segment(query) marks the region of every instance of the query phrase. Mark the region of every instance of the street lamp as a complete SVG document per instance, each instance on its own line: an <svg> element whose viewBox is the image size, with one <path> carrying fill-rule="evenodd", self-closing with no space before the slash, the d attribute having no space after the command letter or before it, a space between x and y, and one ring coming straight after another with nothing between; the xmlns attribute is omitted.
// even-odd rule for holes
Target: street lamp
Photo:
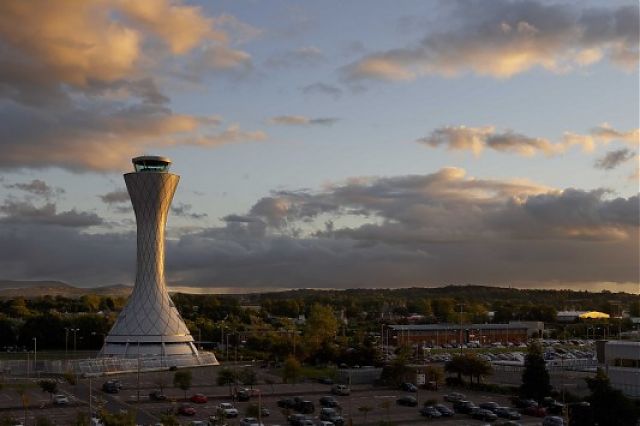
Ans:
<svg viewBox="0 0 640 426"><path fill-rule="evenodd" d="M74 333L73 341L73 345L74 357L76 356L77 344L77 332L81 330L77 328L73 328L69 330Z"/></svg>
<svg viewBox="0 0 640 426"><path fill-rule="evenodd" d="M37 375L37 338L35 337L31 339L34 341L34 371Z"/></svg>

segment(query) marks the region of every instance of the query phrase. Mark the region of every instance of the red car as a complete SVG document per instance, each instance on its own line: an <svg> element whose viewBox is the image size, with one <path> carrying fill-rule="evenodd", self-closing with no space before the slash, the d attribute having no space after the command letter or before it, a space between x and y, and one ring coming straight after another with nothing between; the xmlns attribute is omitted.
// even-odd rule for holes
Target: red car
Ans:
<svg viewBox="0 0 640 426"><path fill-rule="evenodd" d="M194 394L190 399L191 402L200 404L207 403L208 401L208 399L206 395L198 393L199 394Z"/></svg>
<svg viewBox="0 0 640 426"><path fill-rule="evenodd" d="M522 413L528 415L538 417L545 417L546 415L546 411L544 407L541 407L536 405L532 405L528 407L527 407L522 410Z"/></svg>
<svg viewBox="0 0 640 426"><path fill-rule="evenodd" d="M178 408L178 413L183 415L192 416L196 414L196 410L191 406L188 404L183 404Z"/></svg>

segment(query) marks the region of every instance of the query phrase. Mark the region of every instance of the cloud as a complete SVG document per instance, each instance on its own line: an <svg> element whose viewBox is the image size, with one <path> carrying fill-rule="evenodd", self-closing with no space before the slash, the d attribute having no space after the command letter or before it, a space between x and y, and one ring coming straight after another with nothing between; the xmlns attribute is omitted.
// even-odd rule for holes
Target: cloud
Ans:
<svg viewBox="0 0 640 426"><path fill-rule="evenodd" d="M7 200L0 207L0 213L4 214L0 218L0 222L11 224L50 225L69 227L85 228L102 224L104 220L94 213L80 212L74 209L68 211L57 213L55 203L49 203L38 207L26 201L17 201Z"/></svg>
<svg viewBox="0 0 640 426"><path fill-rule="evenodd" d="M166 241L168 282L194 286L247 288L351 287L392 287L452 283L546 285L561 286L565 283L638 283L639 196L618 197L606 190L555 189L524 180L484 179L467 175L463 169L445 168L430 174L387 177L355 178L327 185L319 190L276 191L256 201L247 211L225 216L221 226L187 230ZM85 233L82 227L59 226L37 218L27 222L0 220L0 265L6 277L13 279L54 278L85 285L134 281L135 237L132 233ZM56 216L50 212L29 215ZM30 210L13 206L14 212Z"/></svg>
<svg viewBox="0 0 640 426"><path fill-rule="evenodd" d="M0 123L0 169L59 167L77 171L102 171L121 170L132 155L144 151L185 144L210 147L247 140L265 140L264 132L243 130L236 124L231 124L219 131L220 118L182 114L171 109L171 101L158 85L158 81L166 82L175 76L165 70L174 67L198 74L236 70L243 73L251 64L250 55L233 47L234 43L246 42L257 33L230 15L218 17L207 16L201 8L169 0L132 2L116 0L111 2L90 2L80 6L74 1L61 1L53 5L44 1L28 2L8 1L0 5L0 112L6 119Z"/></svg>
<svg viewBox="0 0 640 426"><path fill-rule="evenodd" d="M308 46L272 55L265 61L265 65L270 68L277 69L281 69L297 67L306 67L318 65L325 59L321 50L313 46Z"/></svg>
<svg viewBox="0 0 640 426"><path fill-rule="evenodd" d="M371 80L403 81L412 80L423 75L439 75L450 77L469 72L499 78L507 78L539 67L555 73L568 72L574 68L585 67L605 59L626 70L636 69L638 61L638 5L611 7L587 7L580 4L570 5L544 3L536 0L516 2L505 0L493 1L489 4L481 1L460 1L443 3L442 13L449 24L445 29L429 31L423 39L411 45L369 54L342 69L346 81Z"/></svg>
<svg viewBox="0 0 640 426"><path fill-rule="evenodd" d="M273 117L268 120L268 123L274 125L297 126L319 125L324 126L329 126L334 124L340 119L333 117L327 117L311 118L303 116L297 115L284 115L280 116Z"/></svg>
<svg viewBox="0 0 640 426"><path fill-rule="evenodd" d="M192 212L193 205L186 203L178 203L171 206L171 211L174 215L191 219L201 219L207 217L207 213L198 213Z"/></svg>
<svg viewBox="0 0 640 426"><path fill-rule="evenodd" d="M321 82L317 82L303 87L300 89L304 95L318 94L322 94L330 96L336 99L340 98L343 92L339 87L327 84Z"/></svg>
<svg viewBox="0 0 640 426"><path fill-rule="evenodd" d="M596 160L593 167L606 170L611 170L628 161L637 156L635 153L628 149L624 148L607 152L604 156Z"/></svg>
<svg viewBox="0 0 640 426"><path fill-rule="evenodd" d="M128 192L125 190L117 190L98 196L103 202L109 205L115 204L130 203L130 198Z"/></svg>
<svg viewBox="0 0 640 426"><path fill-rule="evenodd" d="M13 189L17 189L41 197L48 199L66 192L63 188L51 187L47 183L39 179L35 179L30 182L26 183L21 183L9 184L5 185L6 188Z"/></svg>
<svg viewBox="0 0 640 426"><path fill-rule="evenodd" d="M538 153L551 156L564 152L566 148L563 144L555 144L546 139L529 137L509 130L502 132L496 132L495 128L491 126L480 127L452 126L434 129L428 136L418 139L417 142L433 147L445 146L449 150L468 150L478 155L486 148L501 152L518 154L525 156L532 156Z"/></svg>
<svg viewBox="0 0 640 426"><path fill-rule="evenodd" d="M638 129L625 132L619 131L606 124L590 130L590 134L584 135L569 132L565 132L559 142L552 142L547 139L531 137L509 130L499 132L492 126L475 127L459 126L447 126L434 129L428 136L418 139L417 142L434 148L443 146L448 150L463 151L470 151L477 155L481 154L483 150L488 149L506 153L512 153L527 156L532 156L539 153L549 156L554 156L565 152L574 145L582 146L583 150L587 152L593 151L598 143L605 144L613 140L618 140L637 145Z"/></svg>

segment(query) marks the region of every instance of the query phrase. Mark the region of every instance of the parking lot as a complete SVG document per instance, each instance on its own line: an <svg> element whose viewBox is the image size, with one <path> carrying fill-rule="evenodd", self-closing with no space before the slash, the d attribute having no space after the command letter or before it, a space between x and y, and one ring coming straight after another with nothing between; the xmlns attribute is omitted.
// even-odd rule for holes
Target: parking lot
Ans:
<svg viewBox="0 0 640 426"><path fill-rule="evenodd" d="M314 403L315 411L309 415L317 425L320 408L319 397L330 395L331 385L315 383L257 385L262 397L254 396L247 402L233 402L228 386L215 386L217 368L193 369L193 385L187 392L187 398L198 392L208 396L208 402L199 404L191 403L197 413L192 416L177 416L182 424L188 424L193 420L205 420L216 414L216 407L222 402L232 402L240 412L238 418L226 420L229 425L239 424L240 419L246 415L248 404L258 404L270 410L270 415L261 420L266 425L288 425L286 415L295 411L288 412L277 406L278 400L290 396L299 396ZM378 424L382 421L389 421L396 425L422 423L461 425L481 425L487 423L463 414L456 414L453 418L439 419L427 419L419 415L418 410L427 399L443 402L442 396L452 390L443 388L436 392L421 390L414 394L418 401L418 407L406 407L397 405L396 400L407 393L397 389L367 385L354 385L349 396L335 396L341 406L339 412L347 424ZM185 395L183 391L172 386L173 372L142 373L139 378L136 374L121 375L116 377L122 384L122 389L116 394L103 393L101 387L106 378L92 379L92 406L94 411L101 407L113 412L124 410L136 410L139 424L154 424L162 413L175 412L184 401ZM49 394L43 393L34 381L27 393L28 406L27 424L34 424L36 416L44 416L59 425L71 424L79 411L89 413L89 379L81 379L76 387L60 382L58 392L69 396L70 404L66 406L53 406ZM0 391L0 415L11 416L17 419L24 419L21 397L10 384ZM506 397L475 392L465 392L468 399L476 403L494 401L502 405L511 405ZM149 394L158 389L162 383L167 401L151 401ZM524 425L540 425L542 419L524 416L520 423ZM275 379L268 370L259 370L259 382L263 383L266 378Z"/></svg>

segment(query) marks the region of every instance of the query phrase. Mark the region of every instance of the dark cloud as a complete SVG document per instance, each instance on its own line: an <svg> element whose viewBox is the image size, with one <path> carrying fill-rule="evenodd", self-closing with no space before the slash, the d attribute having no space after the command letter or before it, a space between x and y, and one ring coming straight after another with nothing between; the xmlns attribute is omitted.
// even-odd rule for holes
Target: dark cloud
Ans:
<svg viewBox="0 0 640 426"><path fill-rule="evenodd" d="M304 95L321 94L330 96L335 99L339 99L342 95L343 91L339 87L320 82L318 82L303 87L300 89Z"/></svg>
<svg viewBox="0 0 640 426"><path fill-rule="evenodd" d="M624 148L607 152L604 156L596 160L593 167L606 170L611 170L628 161L635 157L635 153L628 149Z"/></svg>
<svg viewBox="0 0 640 426"><path fill-rule="evenodd" d="M323 126L329 126L334 124L340 120L334 117L325 117L311 118L303 116L297 115L282 115L280 116L272 117L268 122L273 125L300 126L318 125Z"/></svg>
<svg viewBox="0 0 640 426"><path fill-rule="evenodd" d="M280 69L296 67L305 67L314 66L324 61L324 56L321 50L313 46L309 46L271 55L265 62L265 66L275 69Z"/></svg>
<svg viewBox="0 0 640 426"><path fill-rule="evenodd" d="M171 211L174 215L187 218L194 219L201 219L207 217L207 213L200 213L192 212L193 205L186 203L177 203L171 206Z"/></svg>
<svg viewBox="0 0 640 426"><path fill-rule="evenodd" d="M588 7L579 3L573 5L545 3L536 0L520 1L497 0L489 2L474 0L459 0L450 2L443 2L442 14L446 16L447 28L433 29L419 42L408 46L370 54L343 68L344 76L347 81L356 81L366 79L389 80L411 80L421 75L436 74L450 76L468 72L500 78L505 78L539 67L555 72L565 72L571 68L586 66L599 61L604 57L627 70L637 68L639 29L637 4L615 7Z"/></svg>
<svg viewBox="0 0 640 426"><path fill-rule="evenodd" d="M110 205L114 204L129 203L130 199L128 192L125 190L116 190L99 196L101 200L105 203Z"/></svg>
<svg viewBox="0 0 640 426"><path fill-rule="evenodd" d="M0 222L11 224L40 225L52 225L65 227L84 228L99 225L103 223L103 219L94 213L86 212L80 212L74 209L58 213L54 203L47 203L40 207L36 206L29 202L25 201L15 201L9 200L4 202L0 207L0 213L4 214L0 218Z"/></svg>
<svg viewBox="0 0 640 426"><path fill-rule="evenodd" d="M30 182L26 183L21 183L9 184L5 185L6 188L13 189L17 189L40 197L49 198L62 194L66 191L62 188L52 187L47 184L47 183L39 179L35 179Z"/></svg>

